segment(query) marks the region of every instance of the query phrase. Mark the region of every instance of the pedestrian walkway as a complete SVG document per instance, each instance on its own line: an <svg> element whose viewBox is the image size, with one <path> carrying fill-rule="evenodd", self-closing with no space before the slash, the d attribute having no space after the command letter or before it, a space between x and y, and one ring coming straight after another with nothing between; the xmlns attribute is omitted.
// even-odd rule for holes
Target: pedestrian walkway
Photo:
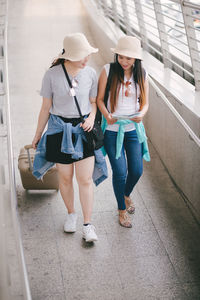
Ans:
<svg viewBox="0 0 200 300"><path fill-rule="evenodd" d="M200 228L170 178L150 141L151 163L144 163L144 173L132 195L136 208L136 213L132 217L134 226L130 229L122 228L118 223L117 207L111 185L111 171L109 166L109 178L95 189L95 200L93 218L93 223L96 227L99 241L91 245L86 243L82 238L82 219L81 210L78 198L78 188L75 181L75 191L76 207L78 214L78 231L74 234L67 234L63 232L63 225L66 215L66 211L59 192L53 191L23 191L17 167L17 157L22 146L31 143L34 134L41 101L38 91L40 89L42 76L51 63L51 59L61 51L63 38L67 33L81 31L85 33L91 44L95 45L88 26L86 13L80 1L76 0L39 1L35 0L19 1L10 0L8 48L11 113L19 212L26 263L29 276L30 286L33 300L122 300L172 299L189 300L195 300L200 299ZM90 64L99 72L105 62L99 53L92 57ZM17 289L14 286L17 300Z"/></svg>

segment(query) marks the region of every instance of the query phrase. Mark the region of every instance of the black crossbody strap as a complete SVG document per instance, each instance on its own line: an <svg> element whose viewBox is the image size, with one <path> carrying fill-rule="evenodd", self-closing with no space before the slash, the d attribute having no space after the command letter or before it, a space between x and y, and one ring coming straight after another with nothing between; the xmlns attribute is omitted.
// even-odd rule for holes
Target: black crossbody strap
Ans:
<svg viewBox="0 0 200 300"><path fill-rule="evenodd" d="M114 71L114 63L110 63L110 67L108 76L107 78L107 82L105 92L104 99L104 103L107 109L107 105L109 94L111 84L112 78Z"/></svg>
<svg viewBox="0 0 200 300"><path fill-rule="evenodd" d="M110 63L110 67L109 72L107 79L107 82L105 90L104 99L104 103L107 109L107 105L109 94L112 78L114 72L113 67L114 69L114 63ZM102 115L98 107L97 108L97 109L95 121L100 124L101 124Z"/></svg>
<svg viewBox="0 0 200 300"><path fill-rule="evenodd" d="M71 81L65 67L63 63L61 64L66 77L68 83L71 90L72 89L74 91ZM78 110L80 117L82 122L84 122L84 119L80 109L80 107L78 103L78 101L76 95L73 96Z"/></svg>

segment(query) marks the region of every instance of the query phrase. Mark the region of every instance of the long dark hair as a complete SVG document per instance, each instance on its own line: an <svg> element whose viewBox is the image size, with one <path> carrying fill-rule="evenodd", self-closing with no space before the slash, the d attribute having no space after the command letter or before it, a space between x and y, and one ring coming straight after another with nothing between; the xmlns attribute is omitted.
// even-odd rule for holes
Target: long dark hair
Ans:
<svg viewBox="0 0 200 300"><path fill-rule="evenodd" d="M119 93L120 87L122 83L124 86L124 71L118 61L118 54L115 54L113 69L113 74L111 82L110 95L110 100L111 112L114 112L115 109L117 104ZM145 72L143 68L142 67L141 60L137 59L136 58L132 72L133 76L133 79L135 83L135 88L137 83L138 84L140 88L140 96L139 101L141 110L145 100L145 91L144 84ZM136 89L136 98L137 96L137 87Z"/></svg>
<svg viewBox="0 0 200 300"><path fill-rule="evenodd" d="M65 61L65 59L61 58L57 58L59 59L55 59L52 63L50 67L51 68L57 65L63 64Z"/></svg>

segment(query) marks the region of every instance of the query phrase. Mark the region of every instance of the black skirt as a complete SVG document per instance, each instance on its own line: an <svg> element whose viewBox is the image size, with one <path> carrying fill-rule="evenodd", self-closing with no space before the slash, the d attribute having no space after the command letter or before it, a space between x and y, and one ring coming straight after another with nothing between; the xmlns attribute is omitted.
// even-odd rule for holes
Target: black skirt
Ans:
<svg viewBox="0 0 200 300"><path fill-rule="evenodd" d="M47 135L46 150L46 160L51 162L65 164L70 164L94 155L94 151L90 149L89 148L87 142L83 141L83 156L82 158L77 160L72 158L70 154L66 154L62 152L61 151L61 146L63 134L63 132L62 132L51 135ZM81 118L66 118L59 116L65 123L70 123L74 126L81 122ZM74 136L72 133L72 141L74 140Z"/></svg>

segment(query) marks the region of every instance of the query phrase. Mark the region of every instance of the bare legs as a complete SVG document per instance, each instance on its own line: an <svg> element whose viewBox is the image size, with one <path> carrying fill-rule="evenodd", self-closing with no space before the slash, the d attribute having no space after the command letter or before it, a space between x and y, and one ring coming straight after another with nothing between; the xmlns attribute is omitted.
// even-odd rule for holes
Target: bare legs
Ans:
<svg viewBox="0 0 200 300"><path fill-rule="evenodd" d="M79 188L79 195L83 213L84 223L90 223L93 205L93 184L92 177L94 166L94 156L82 160L70 165L58 164L57 165L59 176L59 181L60 191L65 204L69 214L74 212L74 195L73 184L74 164L75 166L76 176Z"/></svg>
<svg viewBox="0 0 200 300"><path fill-rule="evenodd" d="M73 172L74 174L73 168L74 170L73 164L61 164L57 163L57 167L59 176L59 186L61 195L64 201L64 202L69 214L74 212L74 196L73 181L72 183L73 177Z"/></svg>
<svg viewBox="0 0 200 300"><path fill-rule="evenodd" d="M84 223L90 223L93 205L93 184L92 177L94 166L94 156L90 157L75 163L76 176L79 187L79 195L84 219Z"/></svg>

